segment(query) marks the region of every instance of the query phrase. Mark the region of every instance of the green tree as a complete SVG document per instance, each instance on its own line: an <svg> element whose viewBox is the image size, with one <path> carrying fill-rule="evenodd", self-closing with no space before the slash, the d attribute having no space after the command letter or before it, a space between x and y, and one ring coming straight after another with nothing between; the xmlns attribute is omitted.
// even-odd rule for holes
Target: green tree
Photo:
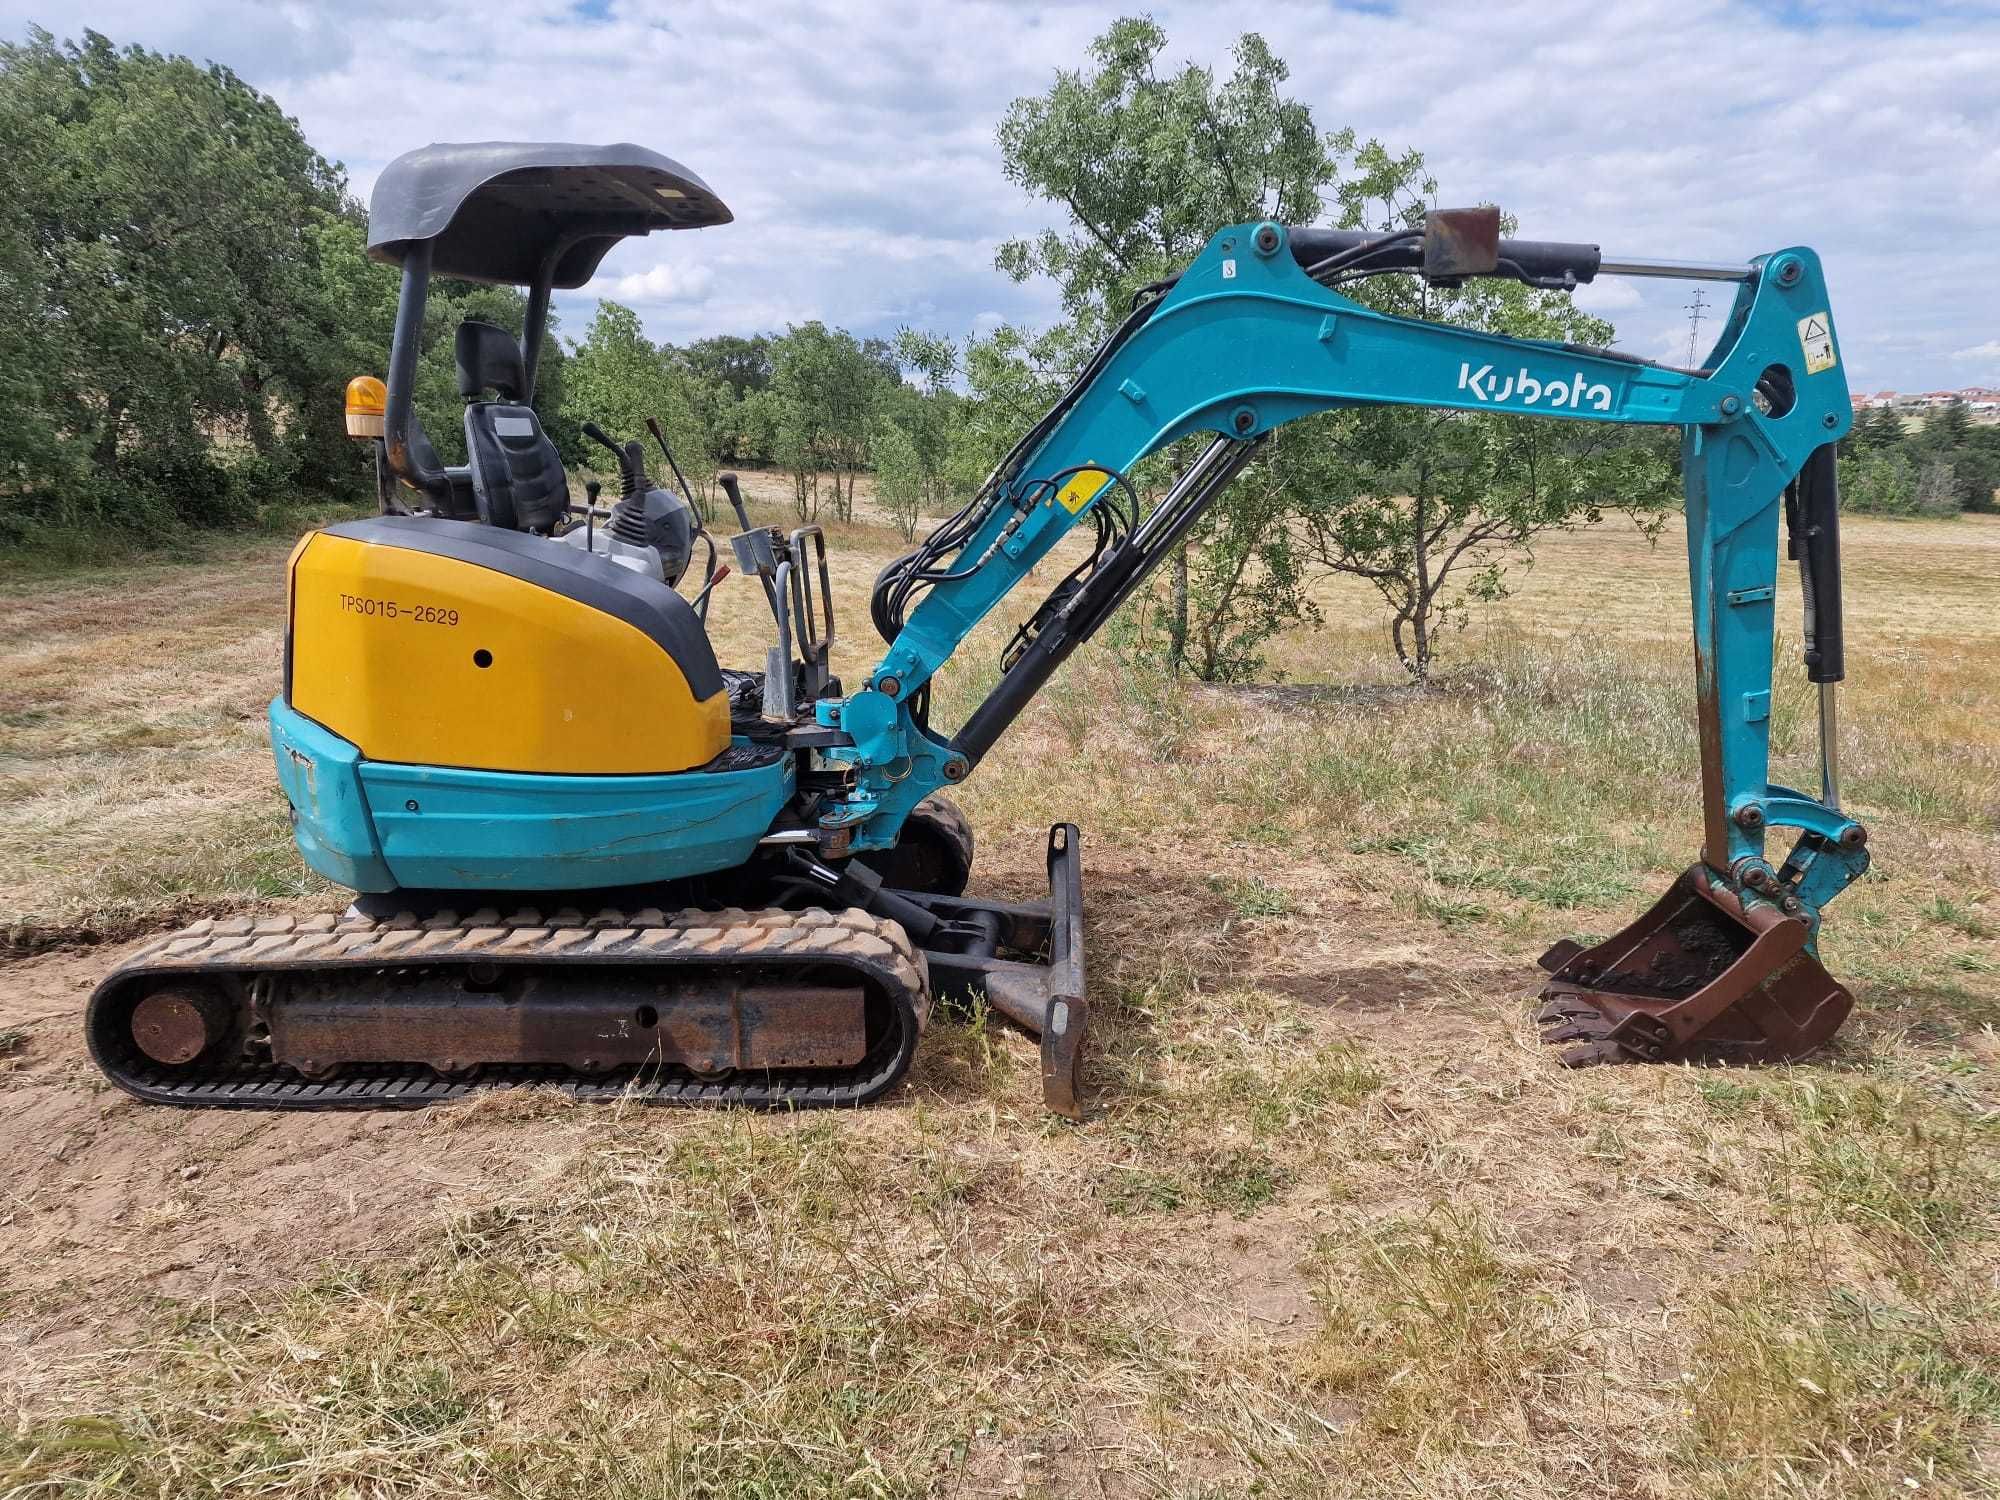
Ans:
<svg viewBox="0 0 2000 1500"><path fill-rule="evenodd" d="M14 332L30 405L9 410L0 450L29 463L8 502L64 522L87 522L137 507L151 517L208 523L228 520L303 473L352 485L360 466L335 462L339 417L322 403L329 312L318 250L327 222L355 216L340 171L315 152L275 103L220 67L114 45L96 32L66 44L35 28L24 44L0 46L0 237L6 244L11 298L33 302Z"/></svg>
<svg viewBox="0 0 2000 1500"><path fill-rule="evenodd" d="M1890 406L1879 406L1866 409L1858 414L1846 444L1855 449L1892 449L1904 442L1908 436L1906 423Z"/></svg>
<svg viewBox="0 0 2000 1500"><path fill-rule="evenodd" d="M1902 450L1863 445L1854 455L1840 457L1837 467L1842 510L1856 513L1890 515L1914 515L1917 483L1916 466Z"/></svg>
<svg viewBox="0 0 2000 1500"><path fill-rule="evenodd" d="M1092 43L1089 69L1061 72L1046 93L1014 100L998 129L1004 170L1024 190L1063 209L1066 225L1002 245L997 263L1017 280L1043 274L1056 282L1075 328L1074 351L1087 354L1140 288L1181 268L1223 224L1266 219L1303 225L1318 220L1353 142L1350 132L1322 136L1306 107L1281 93L1289 71L1260 36L1245 33L1234 46L1232 71L1225 79L1194 63L1163 72L1164 31L1150 19L1119 19ZM1237 598L1243 588L1279 577L1283 514L1248 492L1255 479L1242 479L1217 502L1191 541L1208 576L1193 580L1188 546L1179 549L1172 563L1167 629L1169 663L1207 672L1244 659L1247 622L1266 632L1289 613L1283 587L1247 610ZM1182 455L1173 454L1133 477L1153 499ZM1235 643L1190 661L1191 642L1196 635ZM1191 615L1197 604L1212 618L1197 626Z"/></svg>
<svg viewBox="0 0 2000 1500"><path fill-rule="evenodd" d="M830 498L837 518L852 521L856 478L868 461L868 437L881 383L894 377L883 347L866 345L849 333L814 321L791 328L772 344L773 371L766 404L775 457L792 475L796 512L801 520L813 520L819 513L822 478L830 479Z"/></svg>
<svg viewBox="0 0 2000 1500"><path fill-rule="evenodd" d="M893 346L905 378L880 383L876 419L870 443L878 496L906 540L913 540L923 516L941 514L953 489L952 452L961 401L950 386L958 367L958 351L950 339L904 329Z"/></svg>
<svg viewBox="0 0 2000 1500"><path fill-rule="evenodd" d="M1918 508L1926 513L1960 510L1992 510L1996 486L2000 486L2000 432L1974 427L1968 406L1961 400L1955 399L1927 413L1921 433L1911 442L1922 473L1919 484L1922 500ZM1937 485L1949 496L1949 505L1939 504Z"/></svg>
<svg viewBox="0 0 2000 1500"><path fill-rule="evenodd" d="M694 342L680 352L681 358L690 370L708 380L719 381L729 386L733 399L740 400L752 392L764 390L769 384L772 374L772 340L766 335L747 336L717 335Z"/></svg>
<svg viewBox="0 0 2000 1500"><path fill-rule="evenodd" d="M1656 517L1677 492L1662 440L1521 419L1372 409L1323 415L1289 427L1213 506L1175 567L1168 602L1168 662L1206 677L1241 677L1259 667L1259 644L1288 621L1308 617L1311 566L1368 577L1390 605L1392 642L1414 678L1428 680L1440 625L1504 590L1506 553L1525 550L1541 530L1586 524L1613 507ZM1163 31L1150 20L1120 20L1095 41L1090 70L1061 73L1046 94L1014 101L999 131L1010 178L1064 210L1067 226L1003 245L999 264L1013 275L1053 277L1086 347L1140 288L1180 268L1221 225L1265 219L1308 225L1330 210L1348 227L1404 228L1417 221L1435 191L1416 152L1395 155L1346 131L1321 133L1305 106L1283 96L1287 68L1255 34L1239 38L1226 80L1197 65L1162 72ZM1449 292L1400 277L1353 287L1354 295L1387 311L1530 337L1610 342L1610 326L1580 313L1565 296L1484 279ZM1169 470L1163 463L1133 478L1149 491ZM986 352L1024 359L1023 343Z"/></svg>
<svg viewBox="0 0 2000 1500"><path fill-rule="evenodd" d="M1331 572L1363 578L1379 591L1390 611L1390 638L1399 661L1418 684L1429 682L1443 629L1464 623L1473 604L1504 598L1509 558L1532 560L1533 540L1544 532L1596 524L1608 511L1624 512L1655 533L1680 494L1676 449L1670 433L1531 417L1382 406L1314 416L1281 433L1272 476L1304 523L1314 555ZM1381 311L1529 339L1608 346L1612 326L1577 309L1567 293L1534 290L1512 280L1477 278L1443 289L1414 276L1374 278L1350 290ZM1418 225L1435 190L1415 152L1394 156L1372 143L1357 153L1359 174L1346 191L1377 230Z"/></svg>
<svg viewBox="0 0 2000 1500"><path fill-rule="evenodd" d="M714 515L714 481L728 426L722 415L735 405L725 383L696 375L673 351L649 341L635 310L605 299L563 371L562 410L580 437L572 450L574 460L602 472L615 467L615 460L600 446L580 436L582 422L593 421L617 442L639 441L647 455L647 466L657 483L672 481L647 427L648 418L658 419L677 467L704 519Z"/></svg>
<svg viewBox="0 0 2000 1500"><path fill-rule="evenodd" d="M1967 445L1959 459L1962 466L1961 489L1963 504L1967 510L1990 513L2000 508L2000 425L1990 422L1972 428Z"/></svg>

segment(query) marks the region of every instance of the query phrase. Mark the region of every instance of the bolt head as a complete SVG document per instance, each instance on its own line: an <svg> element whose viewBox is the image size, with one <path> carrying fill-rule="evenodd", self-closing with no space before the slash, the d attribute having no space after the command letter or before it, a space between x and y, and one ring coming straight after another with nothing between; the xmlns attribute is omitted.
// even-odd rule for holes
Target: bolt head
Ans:
<svg viewBox="0 0 2000 1500"><path fill-rule="evenodd" d="M1740 827L1747 829L1761 828L1765 822L1765 815L1762 808L1752 803L1739 808L1735 815L1735 820Z"/></svg>
<svg viewBox="0 0 2000 1500"><path fill-rule="evenodd" d="M1279 248L1280 236L1276 226L1269 224L1263 224L1257 229L1254 236L1254 247L1260 254L1271 255Z"/></svg>
<svg viewBox="0 0 2000 1500"><path fill-rule="evenodd" d="M891 674L886 674L876 680L876 690L890 697L895 697L900 692L901 684L899 678Z"/></svg>

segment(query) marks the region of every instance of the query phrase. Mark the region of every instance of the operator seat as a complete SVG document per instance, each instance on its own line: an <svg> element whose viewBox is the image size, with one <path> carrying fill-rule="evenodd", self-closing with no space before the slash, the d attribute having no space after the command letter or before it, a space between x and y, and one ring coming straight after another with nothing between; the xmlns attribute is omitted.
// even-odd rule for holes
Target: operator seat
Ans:
<svg viewBox="0 0 2000 1500"><path fill-rule="evenodd" d="M508 331L484 321L466 320L456 330L455 348L459 393L470 400L464 412L464 428L473 490L480 520L503 530L548 532L565 512L569 499L567 479L559 454L545 434L533 408L526 404L527 379L520 345ZM489 388L499 400L479 400Z"/></svg>

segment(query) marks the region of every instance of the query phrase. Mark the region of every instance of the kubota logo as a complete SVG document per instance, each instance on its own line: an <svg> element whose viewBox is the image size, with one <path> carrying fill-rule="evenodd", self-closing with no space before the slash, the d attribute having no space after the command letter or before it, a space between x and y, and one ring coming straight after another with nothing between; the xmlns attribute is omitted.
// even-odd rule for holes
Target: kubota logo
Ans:
<svg viewBox="0 0 2000 1500"><path fill-rule="evenodd" d="M1495 377L1492 366L1483 364L1475 370L1468 362L1462 362L1457 389L1468 391L1481 403L1517 402L1522 404L1579 409L1587 402L1597 411L1611 410L1612 390L1606 383L1587 383L1583 373L1577 372L1570 381L1537 379L1521 367L1514 375Z"/></svg>

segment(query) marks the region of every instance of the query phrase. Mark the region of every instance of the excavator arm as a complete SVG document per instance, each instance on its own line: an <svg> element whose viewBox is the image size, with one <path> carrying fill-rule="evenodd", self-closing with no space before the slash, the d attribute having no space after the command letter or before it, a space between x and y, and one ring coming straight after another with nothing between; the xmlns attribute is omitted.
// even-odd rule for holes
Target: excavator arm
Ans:
<svg viewBox="0 0 2000 1500"><path fill-rule="evenodd" d="M853 767L852 789L821 804L821 847L834 854L892 847L905 815L932 790L964 779L1053 672L1184 537L1269 431L1316 411L1386 403L1681 428L1702 769L1702 858L1648 916L1604 945L1553 947L1545 1022L1578 1062L1710 1052L1743 1057L1793 1055L1831 1034L1852 1001L1814 959L1820 908L1866 868L1865 830L1838 807L1832 685L1843 676L1833 446L1853 421L1823 276L1811 249L1785 248L1743 266L1605 260L1595 246L1499 240L1497 210L1434 213L1422 233L1374 236L1261 223L1224 228L1177 278L1147 292L1052 411L1016 446L970 505L882 575L874 606L889 648L861 691L817 705L826 759ZM1404 268L1447 282L1483 274L1566 288L1606 272L1733 281L1737 291L1721 336L1703 369L1680 369L1596 348L1524 339L1386 315L1328 285L1344 271ZM1824 783L1817 797L1768 781L1779 514L1787 515L1805 586L1809 675L1821 685ZM975 628L1081 522L1097 536L1090 560L1064 580L1016 640L991 695L950 738L928 726L928 684ZM1200 433L1213 439L1149 514L1126 477L1142 458ZM1796 829L1798 841L1781 862L1766 853L1771 827Z"/></svg>

